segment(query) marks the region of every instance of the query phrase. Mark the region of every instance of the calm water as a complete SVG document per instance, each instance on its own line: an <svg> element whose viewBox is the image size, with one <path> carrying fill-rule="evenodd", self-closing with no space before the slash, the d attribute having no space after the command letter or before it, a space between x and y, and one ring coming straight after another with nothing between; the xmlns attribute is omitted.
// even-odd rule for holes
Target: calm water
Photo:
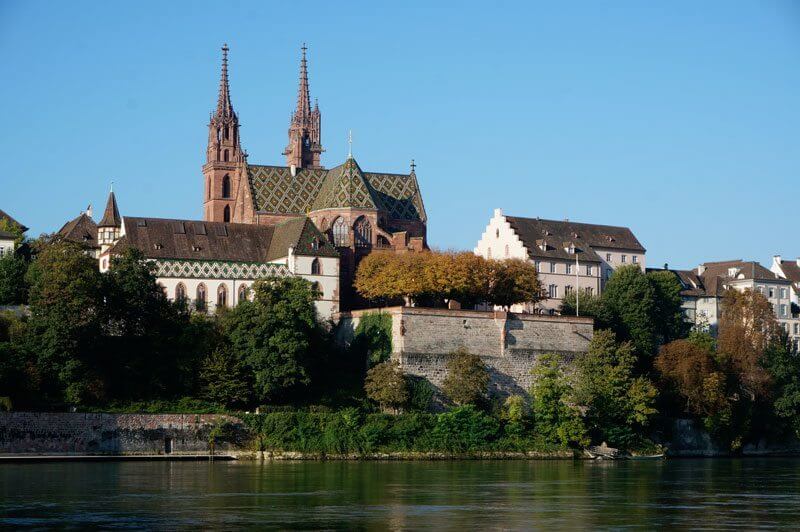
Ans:
<svg viewBox="0 0 800 532"><path fill-rule="evenodd" d="M176 529L232 528L385 529L568 528L572 529L682 527L714 529L800 526L800 459L751 459L747 460L676 460L661 462L584 462L556 461L347 463L343 462L257 463L250 462L182 463L143 462L0 464L0 527L74 527Z"/></svg>

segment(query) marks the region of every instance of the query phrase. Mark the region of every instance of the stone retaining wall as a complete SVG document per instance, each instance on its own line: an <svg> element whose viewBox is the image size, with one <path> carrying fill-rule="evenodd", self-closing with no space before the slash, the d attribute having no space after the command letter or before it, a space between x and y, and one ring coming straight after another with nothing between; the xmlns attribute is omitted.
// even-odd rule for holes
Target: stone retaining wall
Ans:
<svg viewBox="0 0 800 532"><path fill-rule="evenodd" d="M340 344L347 345L353 340L356 328L363 314L381 312L392 316L392 357L399 362L407 374L425 378L438 388L446 377L446 365L451 352L462 347L480 356L490 371L492 393L501 397L513 394L525 394L532 384L531 372L539 355L550 353L562 355L567 363L574 357L586 352L593 335L593 320L589 318L508 313L408 307L393 307L384 309L355 311L340 314L337 335Z"/></svg>
<svg viewBox="0 0 800 532"><path fill-rule="evenodd" d="M238 419L225 415L163 414L46 413L12 412L0 414L0 453L61 454L189 454L208 453L210 448L210 433L215 424L228 422L239 428L242 424ZM223 452L234 448L232 443L217 442L215 446L215 452Z"/></svg>

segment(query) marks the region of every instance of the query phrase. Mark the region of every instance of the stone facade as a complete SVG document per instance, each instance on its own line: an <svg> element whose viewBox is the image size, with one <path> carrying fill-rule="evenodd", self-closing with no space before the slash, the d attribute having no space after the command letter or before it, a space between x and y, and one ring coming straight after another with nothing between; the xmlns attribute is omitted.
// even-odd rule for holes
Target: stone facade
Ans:
<svg viewBox="0 0 800 532"><path fill-rule="evenodd" d="M458 310L433 309L408 307L393 307L387 309L355 311L341 314L337 333L339 342L345 346L352 341L355 329L364 313L384 312L392 317L392 356L407 374L425 378L439 389L446 375L446 365L451 353L460 347L480 356L489 369L491 377L490 392L498 397L527 393L532 383L531 372L539 355L549 353L562 354L566 362L586 352L593 335L593 322L591 318Z"/></svg>
<svg viewBox="0 0 800 532"><path fill-rule="evenodd" d="M45 413L13 412L0 414L0 454L73 454L82 455L105 454L155 455L170 454L205 454L209 452L209 434L215 424L225 422L241 427L239 419L224 415L162 414ZM232 443L216 443L215 453L233 449Z"/></svg>

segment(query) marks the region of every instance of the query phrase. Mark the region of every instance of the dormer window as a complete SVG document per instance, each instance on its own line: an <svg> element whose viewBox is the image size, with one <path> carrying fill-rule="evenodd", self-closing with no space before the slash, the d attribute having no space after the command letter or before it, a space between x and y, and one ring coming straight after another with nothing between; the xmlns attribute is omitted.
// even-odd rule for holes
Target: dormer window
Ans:
<svg viewBox="0 0 800 532"><path fill-rule="evenodd" d="M737 274L739 270L737 269L739 268L732 267L728 269L728 276L732 278L736 277Z"/></svg>
<svg viewBox="0 0 800 532"><path fill-rule="evenodd" d="M155 243L154 245L154 249L157 250L161 250L163 246L159 243Z"/></svg>
<svg viewBox="0 0 800 532"><path fill-rule="evenodd" d="M196 251L201 251L202 248L201 247L197 245L193 245L192 247L192 251L198 252Z"/></svg>

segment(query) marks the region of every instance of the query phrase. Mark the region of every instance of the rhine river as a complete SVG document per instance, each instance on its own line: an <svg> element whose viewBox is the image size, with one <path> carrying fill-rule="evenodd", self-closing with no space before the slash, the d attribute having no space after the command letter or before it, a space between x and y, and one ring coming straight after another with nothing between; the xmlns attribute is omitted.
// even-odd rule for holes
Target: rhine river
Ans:
<svg viewBox="0 0 800 532"><path fill-rule="evenodd" d="M92 528L199 529L274 528L317 529L520 529L677 528L714 529L795 528L800 526L800 459L711 459L628 462L514 461L390 462L127 462L0 464L0 526L14 528Z"/></svg>

